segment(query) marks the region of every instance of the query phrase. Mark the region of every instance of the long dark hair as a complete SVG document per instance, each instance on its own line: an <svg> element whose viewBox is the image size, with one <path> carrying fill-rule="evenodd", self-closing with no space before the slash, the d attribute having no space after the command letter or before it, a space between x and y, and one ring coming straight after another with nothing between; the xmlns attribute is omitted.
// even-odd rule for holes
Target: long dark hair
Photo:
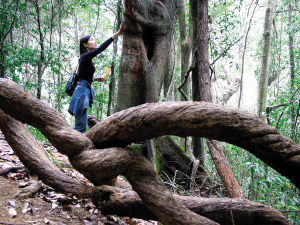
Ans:
<svg viewBox="0 0 300 225"><path fill-rule="evenodd" d="M88 51L86 47L83 45L86 44L92 35L85 35L87 36L82 36L84 37L80 38L80 55L81 55L86 52Z"/></svg>

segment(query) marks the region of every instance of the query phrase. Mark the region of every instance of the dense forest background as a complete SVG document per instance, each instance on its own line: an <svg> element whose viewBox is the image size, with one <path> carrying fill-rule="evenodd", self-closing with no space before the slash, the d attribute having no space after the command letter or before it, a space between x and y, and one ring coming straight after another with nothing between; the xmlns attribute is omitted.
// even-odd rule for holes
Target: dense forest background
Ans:
<svg viewBox="0 0 300 225"><path fill-rule="evenodd" d="M119 28L123 5L122 0L53 0L49 1L39 0L0 0L0 76L10 79L22 86L27 92L48 103L64 115L72 126L74 119L67 114L67 107L70 99L64 92L66 82L76 67L79 53L78 41L81 36L92 33L99 44L105 41ZM259 81L263 51L263 40L265 13L268 0L242 0L238 1L212 0L209 4L209 43L210 77L212 84L213 103L230 106L258 114ZM268 123L295 142L299 143L300 67L299 62L300 26L299 1L295 0L276 1L272 22L270 57L267 72L268 77L266 110L262 113ZM249 153L235 146L222 143L222 149L247 199L269 205L283 212L288 218L297 223L300 207L299 190L285 178ZM104 66L112 67L111 79L106 83L94 83L96 94L95 102L89 113L102 119L112 114L116 100L119 62L121 52L122 38L121 38L94 60L96 68L96 76L102 75ZM183 80L186 68L191 64L192 52L188 52L188 65L182 66L182 57L183 47L190 41L191 25L188 1L183 1L183 12L186 35L182 35L181 17L177 22L174 35L173 66L169 71L171 75L170 86L161 94L160 101L181 101L182 97L178 89ZM207 149L204 164L209 176L221 184ZM191 80L189 78L186 89L188 98L192 100ZM48 141L34 128L29 128L41 141ZM178 185L172 184L172 177L169 184L174 190L185 191ZM178 144L183 144L182 140L174 137ZM221 187L218 196L224 195Z"/></svg>

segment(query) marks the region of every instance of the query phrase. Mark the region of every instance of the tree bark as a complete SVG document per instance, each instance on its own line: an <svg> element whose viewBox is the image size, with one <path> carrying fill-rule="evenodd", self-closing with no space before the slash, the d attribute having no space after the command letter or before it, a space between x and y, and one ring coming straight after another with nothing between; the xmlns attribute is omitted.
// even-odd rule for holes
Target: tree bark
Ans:
<svg viewBox="0 0 300 225"><path fill-rule="evenodd" d="M192 46L194 54L196 54L196 62L195 67L192 72L192 85L193 101L205 101L210 102L212 101L211 96L207 94L210 93L211 85L209 74L208 48L208 0L199 1L195 0L190 0L190 4L192 27ZM200 165L204 165L204 148L202 140L197 137L193 137L193 150L195 158L200 159Z"/></svg>
<svg viewBox="0 0 300 225"><path fill-rule="evenodd" d="M157 102L159 97L160 91L166 75L171 52L172 38L178 12L177 1L136 0L132 1L126 0L125 5L123 28L124 33L123 38L123 46L119 72L118 91L118 96L115 111L116 112L129 107L139 105L148 102ZM155 155L154 148L147 148L147 155Z"/></svg>
<svg viewBox="0 0 300 225"><path fill-rule="evenodd" d="M210 102L212 101L211 94L211 85L209 73L208 48L208 0L198 1L194 0L190 0L191 16L193 29L193 52L196 52L196 64L194 70L192 71L193 83L193 101L203 101Z"/></svg>
<svg viewBox="0 0 300 225"><path fill-rule="evenodd" d="M142 104L146 102L156 102L158 99L163 80L166 73L166 66L169 56L172 37L177 15L177 1L132 0L134 1L125 0L123 46L119 74L118 98L116 103L115 112L134 106Z"/></svg>
<svg viewBox="0 0 300 225"><path fill-rule="evenodd" d="M100 149L96 150L91 140L86 136L70 128L65 119L54 110L47 105L34 98L22 90L15 83L0 78L0 107L4 112L14 116L18 120L32 125L39 129L60 152L67 155L72 165L95 185L99 185L104 183L108 183L119 175L124 175L129 181L134 189L139 195L145 204L147 208L157 216L158 220L165 224L216 224L216 223L189 210L183 205L178 202L168 193L159 177L149 162L141 155L129 149L120 148ZM22 105L15 105L17 101ZM22 109L22 114L19 110Z"/></svg>
<svg viewBox="0 0 300 225"><path fill-rule="evenodd" d="M270 52L271 40L272 30L273 12L275 3L276 2L272 0L268 0L268 3L265 15L264 27L263 42L263 47L262 51L260 75L259 86L258 107L258 116L264 119L265 119L265 117L262 113L266 111L267 98L268 84L268 76L269 64Z"/></svg>
<svg viewBox="0 0 300 225"><path fill-rule="evenodd" d="M204 198L174 195L175 198L191 210L199 214L209 218L223 225L230 225L234 224L239 225L245 225L262 224L266 225L285 224L289 224L288 220L278 211L267 206L242 199L216 198ZM105 201L101 201L96 195L93 200L94 204L98 206L103 214L116 214L120 216L127 216L149 220L156 220L156 217L152 213L148 211L139 197L135 192L109 186L103 185L101 195L106 195Z"/></svg>
<svg viewBox="0 0 300 225"><path fill-rule="evenodd" d="M218 172L225 187L228 193L231 198L238 198L245 199L244 195L232 171L218 142L211 140L207 139L207 144L212 158Z"/></svg>

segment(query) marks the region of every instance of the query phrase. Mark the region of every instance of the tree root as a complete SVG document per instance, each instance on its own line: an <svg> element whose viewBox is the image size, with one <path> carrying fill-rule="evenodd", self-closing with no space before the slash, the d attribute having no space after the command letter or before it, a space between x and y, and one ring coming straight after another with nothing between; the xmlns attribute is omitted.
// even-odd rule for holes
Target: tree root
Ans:
<svg viewBox="0 0 300 225"><path fill-rule="evenodd" d="M40 190L41 190L42 186L42 182L40 181L38 181L32 180L30 185L22 189L16 194L15 193L14 198L22 199L29 198L33 196Z"/></svg>

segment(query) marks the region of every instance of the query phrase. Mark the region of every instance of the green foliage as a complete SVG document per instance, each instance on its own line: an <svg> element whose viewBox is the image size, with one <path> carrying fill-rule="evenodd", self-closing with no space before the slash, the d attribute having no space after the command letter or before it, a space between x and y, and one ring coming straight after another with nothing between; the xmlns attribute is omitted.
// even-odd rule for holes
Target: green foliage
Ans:
<svg viewBox="0 0 300 225"><path fill-rule="evenodd" d="M29 125L27 125L27 127L31 134L39 141L44 143L48 142L48 139L37 129Z"/></svg>
<svg viewBox="0 0 300 225"><path fill-rule="evenodd" d="M294 88L289 90L288 92L286 88L280 88L277 95L269 97L268 105L275 107L271 111L268 118L269 118L270 124L272 126L279 130L281 134L283 134L291 138L297 143L299 143L300 128L299 127L299 109L300 89L299 91L300 83L300 79L296 78Z"/></svg>
<svg viewBox="0 0 300 225"><path fill-rule="evenodd" d="M211 55L213 58L221 55L222 57L233 58L229 51L223 51L226 49L241 35L239 27L241 23L237 15L239 10L240 4L236 1L214 1L210 3L209 12L211 18L212 24L211 23L210 39Z"/></svg>

